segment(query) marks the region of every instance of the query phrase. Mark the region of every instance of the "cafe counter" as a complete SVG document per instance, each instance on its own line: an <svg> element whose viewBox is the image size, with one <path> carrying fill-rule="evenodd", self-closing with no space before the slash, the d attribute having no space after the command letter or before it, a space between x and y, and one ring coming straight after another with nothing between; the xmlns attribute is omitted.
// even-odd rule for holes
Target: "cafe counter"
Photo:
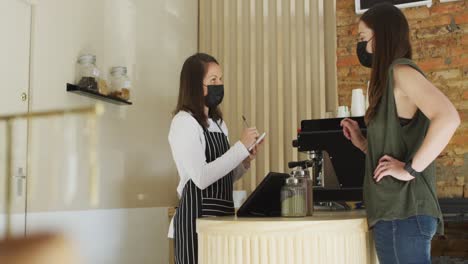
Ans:
<svg viewBox="0 0 468 264"><path fill-rule="evenodd" d="M197 220L197 227L199 246L199 264L205 264L284 264L316 263L321 264L371 264L378 263L373 243L372 235L368 229L365 210L352 210L350 211L320 211L314 212L313 216L298 218L246 218L230 217L202 218Z"/></svg>

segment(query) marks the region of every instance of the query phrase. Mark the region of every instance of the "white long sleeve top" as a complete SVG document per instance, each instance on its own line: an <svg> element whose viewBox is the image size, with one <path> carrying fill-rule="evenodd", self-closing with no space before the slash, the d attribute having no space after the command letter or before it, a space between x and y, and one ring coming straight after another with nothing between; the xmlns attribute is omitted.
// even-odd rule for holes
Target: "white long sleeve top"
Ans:
<svg viewBox="0 0 468 264"><path fill-rule="evenodd" d="M245 146L239 141L234 144L224 155L209 163L206 161L205 152L206 146L203 128L189 112L181 111L174 116L171 124L168 137L169 142L180 180L177 189L178 196L180 197L187 182L190 180L199 188L203 190L232 171L233 171L234 182L241 177L247 170L243 165L242 161L249 156L249 152ZM211 132L222 132L228 137L228 130L225 121L217 125L212 119L208 119L208 126L207 130ZM171 226L169 230L169 237L172 237L173 231L173 225L171 220Z"/></svg>

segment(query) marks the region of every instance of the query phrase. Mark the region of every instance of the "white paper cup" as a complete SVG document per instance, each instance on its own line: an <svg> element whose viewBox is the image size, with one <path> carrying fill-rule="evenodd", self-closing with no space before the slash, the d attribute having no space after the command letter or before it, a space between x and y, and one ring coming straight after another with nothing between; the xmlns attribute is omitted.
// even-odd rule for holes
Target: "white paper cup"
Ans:
<svg viewBox="0 0 468 264"><path fill-rule="evenodd" d="M247 197L247 192L244 190L239 190L237 191L233 191L233 196L234 206L236 209L240 207Z"/></svg>
<svg viewBox="0 0 468 264"><path fill-rule="evenodd" d="M339 106L337 110L337 112L336 117L338 118L342 118L349 117L350 115L349 110L347 106Z"/></svg>
<svg viewBox="0 0 468 264"><path fill-rule="evenodd" d="M362 89L354 89L352 92L352 98L351 111L351 115L355 117L358 116L364 116L366 107L365 106L365 100Z"/></svg>

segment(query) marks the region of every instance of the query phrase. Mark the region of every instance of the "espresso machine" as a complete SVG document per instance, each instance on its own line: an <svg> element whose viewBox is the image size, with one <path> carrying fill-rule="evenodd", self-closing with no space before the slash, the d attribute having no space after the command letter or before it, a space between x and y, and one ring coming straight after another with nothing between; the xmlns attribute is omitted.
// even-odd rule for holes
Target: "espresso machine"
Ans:
<svg viewBox="0 0 468 264"><path fill-rule="evenodd" d="M353 146L351 142L344 137L342 129L340 125L342 118L333 118L329 119L303 120L297 137L292 143L293 147L297 148L299 152L305 154L306 158L302 161L292 162L288 164L290 168L300 167L309 170L311 179L313 183L313 200L316 207L320 206L331 207L340 207L347 208L343 201L362 201L362 187L364 175L365 163L365 155L360 150ZM351 118L358 122L360 128L363 134L366 135L366 127L363 117Z"/></svg>
<svg viewBox="0 0 468 264"><path fill-rule="evenodd" d="M362 188L364 176L365 162L365 155L348 140L344 136L340 123L343 118L333 118L331 119L305 120L301 121L301 127L298 131L297 139L293 140L293 146L306 158L302 160L289 162L288 167L292 169L291 173L277 172L271 172L265 177L237 211L237 217L274 217L281 216L280 192L286 181L292 175L299 178L304 178L307 185L312 187L312 193L307 197L308 215L315 210L338 210L349 209L344 201L363 201L363 192ZM367 134L363 117L351 118L357 122L363 134ZM312 209L308 205L312 203Z"/></svg>

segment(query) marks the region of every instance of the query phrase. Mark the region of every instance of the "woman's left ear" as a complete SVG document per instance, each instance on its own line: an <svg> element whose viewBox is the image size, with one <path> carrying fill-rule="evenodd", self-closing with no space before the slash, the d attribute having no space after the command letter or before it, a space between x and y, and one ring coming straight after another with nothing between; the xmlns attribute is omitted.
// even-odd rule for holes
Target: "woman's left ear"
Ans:
<svg viewBox="0 0 468 264"><path fill-rule="evenodd" d="M367 45L366 49L367 51L368 52L372 54L374 53L374 37L371 37L368 42Z"/></svg>

